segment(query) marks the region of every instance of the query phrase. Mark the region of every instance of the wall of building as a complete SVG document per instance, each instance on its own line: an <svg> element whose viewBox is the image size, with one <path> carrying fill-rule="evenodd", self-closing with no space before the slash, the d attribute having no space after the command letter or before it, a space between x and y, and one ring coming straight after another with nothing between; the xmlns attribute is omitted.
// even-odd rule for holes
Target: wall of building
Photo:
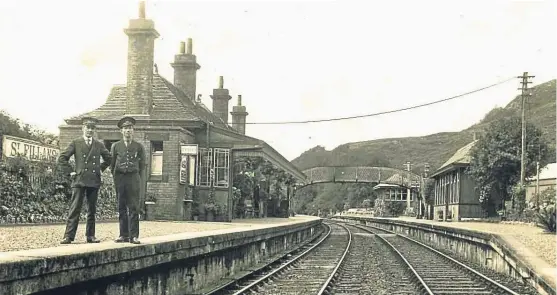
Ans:
<svg viewBox="0 0 557 295"><path fill-rule="evenodd" d="M529 202L534 202L535 200L536 188L536 181L529 182L526 188L526 201ZM547 189L551 188L555 189L556 185L556 179L542 179L540 180L539 181L539 193L541 193Z"/></svg>
<svg viewBox="0 0 557 295"><path fill-rule="evenodd" d="M144 146L146 154L146 173L147 177L146 194L151 194L156 198L155 213L155 219L168 220L183 219L184 213L184 207L183 200L186 193L186 185L179 184L179 173L181 156L180 153L180 143L190 144L195 143L195 137L177 128L150 126L136 126L133 138ZM163 167L162 175L151 175L151 157L153 149L152 141L162 141L163 145ZM81 136L81 126L65 126L60 128L60 143L62 148L66 147L72 139ZM97 139L102 141L107 140L121 140L122 136L117 127L111 127L100 125L97 129ZM141 202L141 208L146 197L145 193L142 191Z"/></svg>
<svg viewBox="0 0 557 295"><path fill-rule="evenodd" d="M479 203L479 193L475 188L475 184L471 177L465 173L465 167L460 167L435 177L434 204L434 219L439 220L458 220L462 218L478 218L483 217L483 212Z"/></svg>
<svg viewBox="0 0 557 295"><path fill-rule="evenodd" d="M460 197L459 204L479 204L479 191L475 188L475 184L474 180L470 176L466 174L464 169L462 167L459 172L460 174Z"/></svg>
<svg viewBox="0 0 557 295"><path fill-rule="evenodd" d="M64 126L59 128L60 133L59 134L59 142L60 150L63 151L66 149L71 141L82 136L82 127L80 126Z"/></svg>

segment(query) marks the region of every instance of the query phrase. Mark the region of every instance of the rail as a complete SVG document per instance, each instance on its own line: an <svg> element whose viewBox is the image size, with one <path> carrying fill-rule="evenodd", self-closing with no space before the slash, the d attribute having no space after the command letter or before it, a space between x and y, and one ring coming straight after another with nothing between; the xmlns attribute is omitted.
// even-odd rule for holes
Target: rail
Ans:
<svg viewBox="0 0 557 295"><path fill-rule="evenodd" d="M331 227L327 224L323 223L324 225L328 227L328 231L326 235L319 241L317 243L300 254L286 263L267 274L255 281L241 289L233 293L233 295L237 295L242 294L260 283L285 268L306 255L314 249L323 243L330 235L332 231Z"/></svg>
<svg viewBox="0 0 557 295"><path fill-rule="evenodd" d="M317 294L320 295L325 293L325 292L329 286L334 276L338 271L340 267L344 262L347 254L348 254L352 241L352 234L350 230L345 226L340 224L337 225L339 225L346 229L348 233L349 239L347 246L337 265L332 272L329 277L323 285L322 287Z"/></svg>
<svg viewBox="0 0 557 295"><path fill-rule="evenodd" d="M453 258L429 246L411 238L397 233L392 231L377 227L369 225L362 227L357 225L353 225L359 228L364 229L367 227L386 232L390 233L403 238L409 241L421 246L426 249L450 261L472 273L472 274L481 278L485 281L497 287L511 295L520 295L519 293L515 292L507 287L496 281L484 275L476 270ZM433 295L433 294L427 285L410 264L398 250L389 241L378 235L376 236L388 244L407 264L411 269L414 274L419 277L419 280L429 293Z"/></svg>

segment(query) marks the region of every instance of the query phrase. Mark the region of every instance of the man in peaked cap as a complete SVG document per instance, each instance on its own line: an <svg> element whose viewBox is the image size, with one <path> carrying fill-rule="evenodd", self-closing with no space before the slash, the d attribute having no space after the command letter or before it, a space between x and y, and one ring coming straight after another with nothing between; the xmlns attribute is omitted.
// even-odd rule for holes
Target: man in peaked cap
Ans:
<svg viewBox="0 0 557 295"><path fill-rule="evenodd" d="M120 234L118 239L114 240L118 243L127 242L135 244L139 244L139 209L140 187L142 182L141 175L144 170L146 161L145 150L143 145L133 139L134 133L135 119L131 117L124 117L117 124L121 131L123 139L113 144L111 150L112 155L111 170L113 174L116 191L118 199L119 223Z"/></svg>
<svg viewBox="0 0 557 295"><path fill-rule="evenodd" d="M93 138L98 120L91 117L84 117L82 120L82 136L72 141L63 153L61 153L58 159L58 163L68 171L72 171L68 161L73 155L75 162L75 170L69 173L72 180L72 196L65 233L61 244L70 244L75 238L84 197L87 201L88 208L86 226L86 241L89 243L98 243L101 241L95 238L95 220L98 191L101 184L101 173L108 167L112 160L111 156L104 144ZM103 163L99 163L102 157Z"/></svg>

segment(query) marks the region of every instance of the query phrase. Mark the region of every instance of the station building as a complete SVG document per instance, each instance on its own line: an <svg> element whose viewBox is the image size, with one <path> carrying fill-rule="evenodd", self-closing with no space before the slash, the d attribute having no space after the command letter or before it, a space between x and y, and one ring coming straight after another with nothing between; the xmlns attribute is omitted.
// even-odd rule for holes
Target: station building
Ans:
<svg viewBox="0 0 557 295"><path fill-rule="evenodd" d="M130 116L136 119L135 140L144 145L149 158L141 192L141 202L155 198L154 219L187 220L191 219L192 206L202 207L212 191L215 200L222 210L222 221L229 221L232 217L232 205L233 161L236 156L262 157L300 182L305 181L305 175L268 144L261 140L245 135L247 112L239 94L237 104L233 106L231 114L232 122L228 121L230 93L224 86L224 79L220 76L218 85L212 92L212 110L208 109L196 96L196 73L200 68L192 49L192 40L181 42L179 51L171 65L174 69L173 83L159 74L154 63L155 39L159 37L153 21L145 17L145 6L141 1L138 18L129 21L129 27L124 30L128 37L127 85L115 85L111 90L104 104L92 111L65 119L65 124L59 127L61 148L65 148L71 140L81 135L81 117L91 116L100 120L97 129L97 136L109 149L112 143L122 139L116 123L124 116ZM192 204L194 194L200 204Z"/></svg>
<svg viewBox="0 0 557 295"><path fill-rule="evenodd" d="M470 151L478 140L475 140L461 148L430 176L434 181L434 219L446 221L451 220L459 220L463 218L481 218L484 214L479 201L479 193L475 188L475 183L471 177L465 173L470 164Z"/></svg>
<svg viewBox="0 0 557 295"><path fill-rule="evenodd" d="M418 188L417 186L409 188L400 185L392 184L393 183L398 183L402 182L403 175L402 177L399 173L395 174L385 181L387 183L381 183L373 187L373 189L377 195L375 202L377 209L385 206L378 206L380 203L386 205L391 202L394 202L402 204L404 215L414 216L417 211L418 201ZM382 215L380 211L377 215Z"/></svg>

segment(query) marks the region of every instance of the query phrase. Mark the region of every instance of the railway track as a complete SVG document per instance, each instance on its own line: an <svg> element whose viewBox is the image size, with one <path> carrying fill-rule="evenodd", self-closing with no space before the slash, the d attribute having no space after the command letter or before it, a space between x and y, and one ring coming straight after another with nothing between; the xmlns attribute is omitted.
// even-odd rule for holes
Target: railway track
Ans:
<svg viewBox="0 0 557 295"><path fill-rule="evenodd" d="M386 230L373 227L373 228L351 225L371 233L392 233L389 235L375 235L380 239L404 262L413 275L413 281L419 292L414 294L471 294L507 294L511 295L526 294L538 294L534 291L524 291L524 286L520 286L518 282L514 283L506 279L506 286L493 279L439 251L412 239ZM520 293L514 290L521 290Z"/></svg>
<svg viewBox="0 0 557 295"><path fill-rule="evenodd" d="M206 294L217 295L232 294L236 295L243 294L302 294L306 295L315 294L326 294L335 274L342 264L350 246L352 237L348 229L343 225L332 223L334 224L326 224L329 229L323 239L305 249L300 254L296 254L293 258L285 262L281 262L280 266L270 266L251 273L226 285L213 290Z"/></svg>
<svg viewBox="0 0 557 295"><path fill-rule="evenodd" d="M390 255L392 250L378 237L367 230L347 225L351 229L353 236L353 241L347 258L334 284L331 288L331 294L340 295L372 294L379 295L417 294L421 294L418 290L413 282L413 275L405 265L401 259L395 255Z"/></svg>

